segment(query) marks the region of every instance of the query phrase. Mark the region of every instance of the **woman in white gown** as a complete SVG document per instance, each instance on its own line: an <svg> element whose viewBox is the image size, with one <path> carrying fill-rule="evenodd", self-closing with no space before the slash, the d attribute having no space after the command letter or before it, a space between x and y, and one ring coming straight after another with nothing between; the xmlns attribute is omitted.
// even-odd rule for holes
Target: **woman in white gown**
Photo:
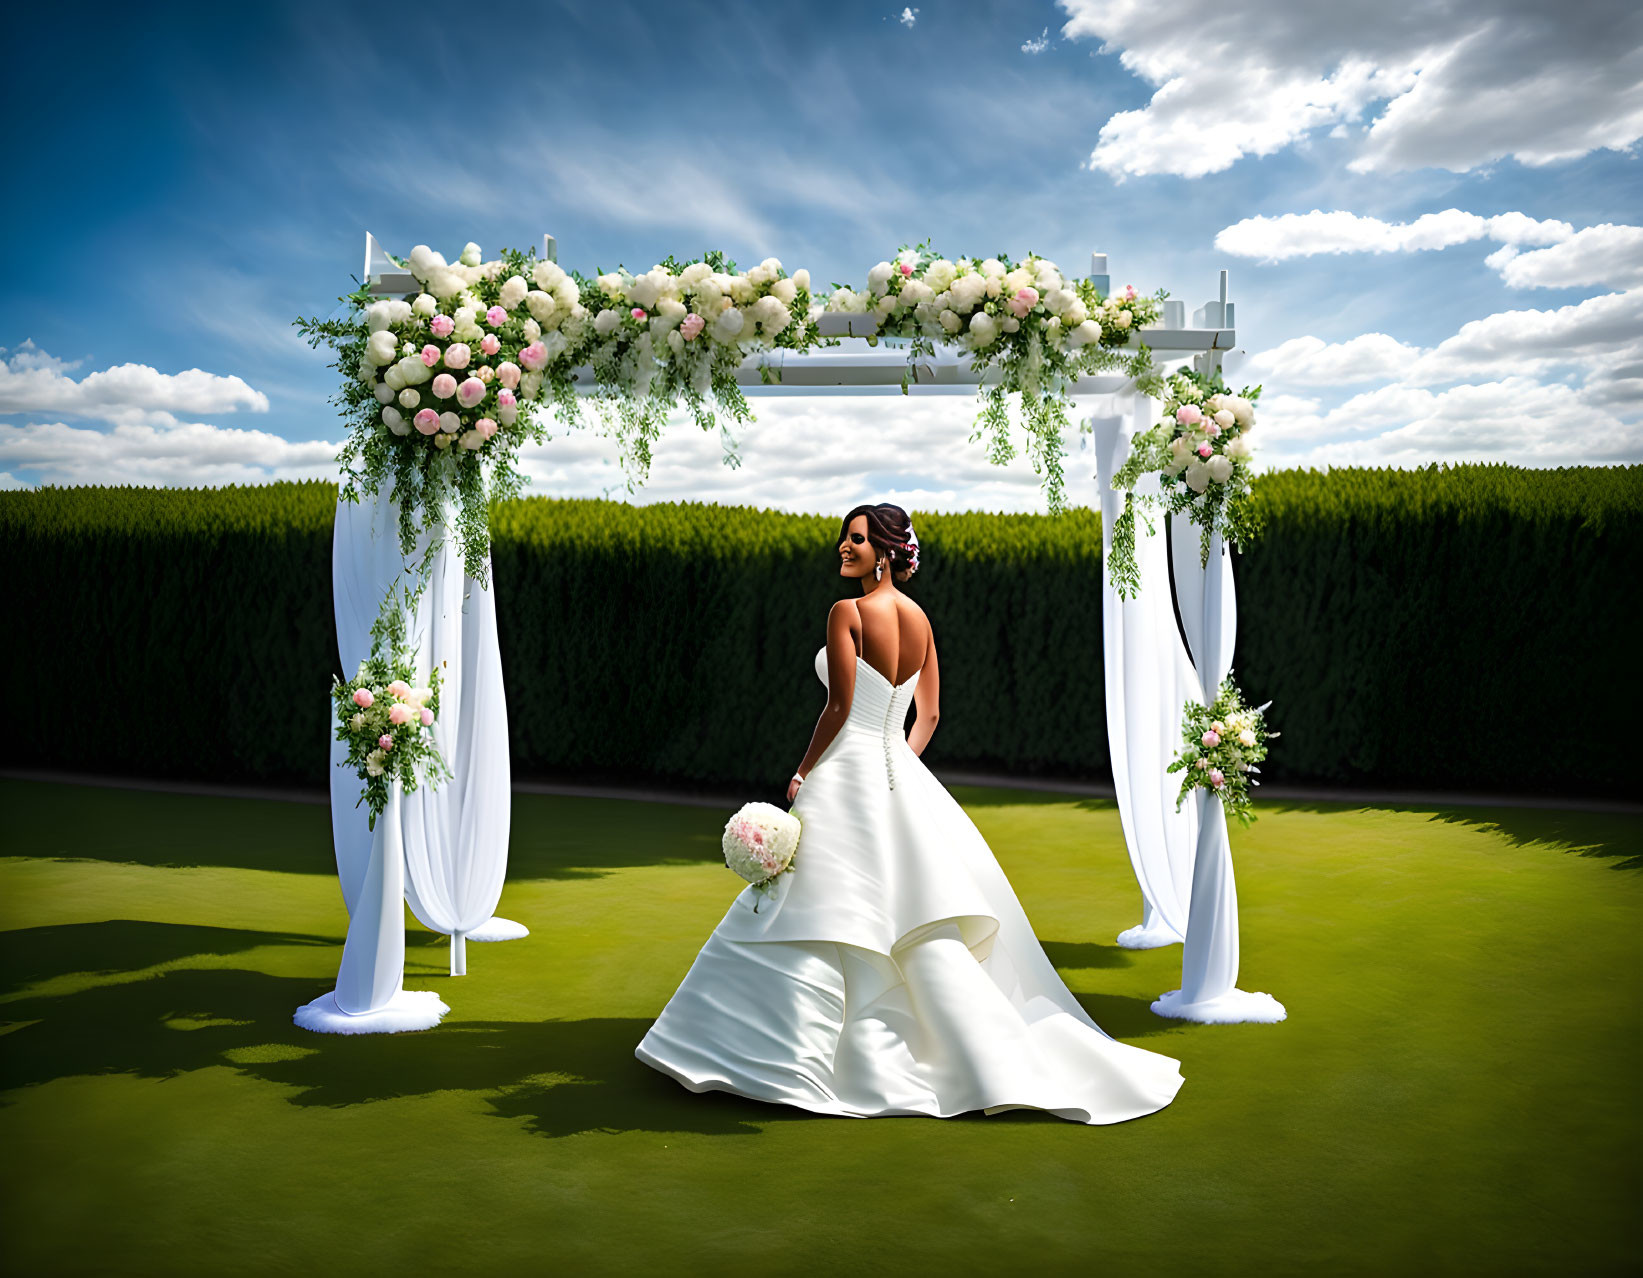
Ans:
<svg viewBox="0 0 1643 1278"><path fill-rule="evenodd" d="M884 505L854 509L844 521L839 548L841 576L860 579L863 597L834 605L817 667L829 697L787 796L803 825L793 870L777 879L773 895L744 889L703 947L680 987L636 1050L638 1058L695 1091L717 1090L842 1116L933 1115L1032 1107L1093 1125L1134 1119L1170 1104L1182 1082L1176 1060L1112 1040L1096 1025L1057 976L991 851L967 816L918 758L938 722L939 676L934 639L925 613L894 584L917 568L917 543L905 511ZM903 734L910 706L918 712L910 737Z"/></svg>

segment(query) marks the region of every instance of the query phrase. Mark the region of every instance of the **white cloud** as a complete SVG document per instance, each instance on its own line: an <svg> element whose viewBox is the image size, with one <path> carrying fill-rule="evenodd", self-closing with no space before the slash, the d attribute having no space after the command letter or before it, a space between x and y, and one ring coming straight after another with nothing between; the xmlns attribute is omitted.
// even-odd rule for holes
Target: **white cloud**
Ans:
<svg viewBox="0 0 1643 1278"><path fill-rule="evenodd" d="M1555 288L1599 285L1624 288L1643 287L1643 227L1605 223L1584 229L1554 246L1524 253L1503 249L1488 260L1509 286L1524 288Z"/></svg>
<svg viewBox="0 0 1643 1278"><path fill-rule="evenodd" d="M185 423L165 428L126 423L105 431L53 422L0 426L0 467L31 472L42 483L62 485L96 484L174 486L212 486L265 483L275 479L335 478L337 444L320 441L292 441L261 431L222 428L203 423Z"/></svg>
<svg viewBox="0 0 1643 1278"><path fill-rule="evenodd" d="M67 374L75 365L54 358L27 342L8 355L0 352L0 413L44 413L92 417L120 424L176 427L179 413L198 415L241 411L268 412L268 398L236 376L219 376L195 368L171 375L146 365L124 364L89 374L77 381Z"/></svg>
<svg viewBox="0 0 1643 1278"><path fill-rule="evenodd" d="M8 472L0 472L0 491L32 491L36 486L15 477Z"/></svg>
<svg viewBox="0 0 1643 1278"><path fill-rule="evenodd" d="M1399 378L1418 360L1423 351L1384 334L1371 332L1341 343L1327 343L1313 336L1295 338L1253 356L1239 375L1242 380L1298 386L1327 386Z"/></svg>
<svg viewBox="0 0 1643 1278"><path fill-rule="evenodd" d="M1030 55L1042 54L1049 46L1050 42L1047 28L1043 28L1039 37L1027 40L1021 46L1021 51Z"/></svg>
<svg viewBox="0 0 1643 1278"><path fill-rule="evenodd" d="M1359 172L1392 172L1429 166L1466 171L1509 156L1526 165L1542 165L1604 148L1625 149L1643 135L1643 11L1627 0L1568 0L1557 6L1518 0L1487 6L1390 0L1374 5L1304 4L1289 0L1251 0L1231 7L1218 0L1182 0L1166 6L1142 0L1059 0L1068 15L1063 36L1092 39L1156 89L1146 107L1113 115L1101 130L1089 164L1116 177L1161 173L1196 177L1223 170L1245 155L1266 156L1304 139L1313 130L1371 119L1350 167Z"/></svg>
<svg viewBox="0 0 1643 1278"><path fill-rule="evenodd" d="M914 27L919 11L917 8L905 7L897 19L900 24L910 28Z"/></svg>
<svg viewBox="0 0 1643 1278"><path fill-rule="evenodd" d="M1403 376L1410 384L1433 385L1473 378L1542 372L1569 365L1590 366L1643 354L1643 289L1599 296L1553 310L1526 309L1500 312L1469 323L1416 361Z"/></svg>
<svg viewBox="0 0 1643 1278"><path fill-rule="evenodd" d="M1390 387L1354 398L1326 413L1313 401L1293 398L1269 405L1263 397L1257 428L1264 446L1259 456L1262 466L1415 466L1438 462L1506 462L1527 467L1643 462L1643 421L1623 422L1596 416L1586 398L1570 386L1514 377L1488 383L1461 385L1439 392L1407 387Z"/></svg>
<svg viewBox="0 0 1643 1278"><path fill-rule="evenodd" d="M1340 210L1246 218L1219 231L1214 246L1225 253L1271 262L1323 254L1376 253L1437 250L1484 238L1510 246L1559 244L1577 234L1569 223L1556 220L1539 221L1516 211L1487 218L1453 208L1423 215L1408 223L1393 223Z"/></svg>

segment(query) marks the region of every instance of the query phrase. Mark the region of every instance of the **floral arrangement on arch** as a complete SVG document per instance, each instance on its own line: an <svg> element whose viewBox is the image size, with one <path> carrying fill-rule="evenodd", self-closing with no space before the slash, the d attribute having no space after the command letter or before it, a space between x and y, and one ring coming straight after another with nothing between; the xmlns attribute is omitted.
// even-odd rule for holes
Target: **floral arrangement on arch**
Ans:
<svg viewBox="0 0 1643 1278"><path fill-rule="evenodd" d="M1177 810L1193 789L1202 788L1220 797L1226 809L1247 826L1253 821L1251 788L1259 784L1255 777L1267 755L1267 742L1281 735L1266 729L1263 713L1271 703L1248 708L1230 675L1223 683L1216 699L1209 707L1190 699L1184 706L1183 747L1165 771L1184 773L1176 804Z"/></svg>
<svg viewBox="0 0 1643 1278"><path fill-rule="evenodd" d="M1059 513L1064 501L1063 463L1071 386L1080 376L1119 368L1148 385L1152 359L1146 347L1120 354L1135 332L1158 319L1164 294L1144 298L1131 286L1104 298L1089 280L1067 279L1053 261L1031 255L1018 263L1002 255L983 259L941 257L926 244L902 248L893 260L878 263L870 272L864 289L840 286L827 298L827 310L876 316L879 336L910 340L909 367L902 381L906 392L917 359L933 355L937 342L963 346L977 371L996 370L996 379L982 382L975 438L987 437L989 459L1002 465L1015 455L1007 397L1018 395L1030 462L1043 479L1049 510Z"/></svg>
<svg viewBox="0 0 1643 1278"><path fill-rule="evenodd" d="M744 423L753 416L735 375L746 357L778 349L802 352L827 343L820 335L812 312L809 272L801 269L789 275L774 257L744 272L719 251L683 263L671 256L639 276L623 268L578 281L590 318L577 326L583 340L550 350L548 368L559 386L569 386L568 375L577 364L590 365L597 388L596 403L616 440L631 483L648 475L652 449L673 407L684 406L702 430L720 429L726 464L739 464L729 422ZM774 381L776 373L761 368L762 378Z"/></svg>
<svg viewBox="0 0 1643 1278"><path fill-rule="evenodd" d="M348 745L346 764L352 766L364 785L360 802L368 804L371 829L389 799L391 780L398 780L404 793L414 791L422 779L433 787L451 775L430 734L439 710L440 671L434 668L428 686L413 687L414 672L410 660L403 654L385 658L380 649L361 663L352 681L334 680L332 692L336 717L336 739Z"/></svg>
<svg viewBox="0 0 1643 1278"><path fill-rule="evenodd" d="M1140 587L1134 547L1136 508L1147 500L1136 496L1134 489L1143 474L1159 473L1162 503L1169 514L1185 512L1200 529L1201 562L1207 564L1212 537L1217 534L1242 549L1260 530L1250 482L1252 450L1248 436L1255 423L1255 406L1262 389L1258 386L1232 394L1219 369L1207 374L1184 368L1161 380L1163 411L1159 424L1134 436L1130 456L1112 480L1113 489L1126 491L1125 507L1115 522L1108 558L1111 581L1124 597L1133 597Z"/></svg>
<svg viewBox="0 0 1643 1278"><path fill-rule="evenodd" d="M577 283L555 263L506 249L499 258L482 262L479 246L469 242L454 263L421 244L402 262L423 288L412 300L375 297L366 286L340 300L348 310L341 318L299 319L296 324L313 346L329 345L346 380L334 399L353 428L338 457L344 471L343 494L354 500L389 483L389 495L398 505L402 552L413 553L420 528L431 530L454 504L455 528L467 574L484 583L489 549L488 502L518 495L524 482L516 466L519 445L545 435L535 413L545 398L555 398L563 416L574 419L575 401L555 394L544 371L566 338L560 331L586 318Z"/></svg>

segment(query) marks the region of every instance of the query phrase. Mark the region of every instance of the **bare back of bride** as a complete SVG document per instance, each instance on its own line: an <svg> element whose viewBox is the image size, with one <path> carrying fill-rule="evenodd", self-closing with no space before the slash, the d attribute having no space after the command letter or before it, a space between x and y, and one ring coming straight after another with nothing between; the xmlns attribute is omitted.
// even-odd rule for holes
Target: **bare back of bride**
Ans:
<svg viewBox="0 0 1643 1278"><path fill-rule="evenodd" d="M939 670L934 632L920 607L896 586L918 568L917 538L899 506L858 507L845 517L838 546L841 576L861 580L862 595L834 605L816 667L828 699L788 793L803 829L793 871L780 876L767 899L750 887L737 897L637 1051L638 1058L695 1091L719 1090L826 1114L862 1117L1036 1108L1085 1123L1104 1124L1140 1117L1170 1104L1182 1082L1176 1060L1117 1042L1099 1028L1057 976L986 841L919 758L939 720Z"/></svg>

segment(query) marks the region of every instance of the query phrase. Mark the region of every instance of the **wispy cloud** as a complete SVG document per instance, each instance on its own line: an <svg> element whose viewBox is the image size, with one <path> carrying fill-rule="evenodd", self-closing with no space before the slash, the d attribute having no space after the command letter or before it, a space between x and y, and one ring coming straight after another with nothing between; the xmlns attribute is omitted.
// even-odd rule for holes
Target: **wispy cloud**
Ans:
<svg viewBox="0 0 1643 1278"><path fill-rule="evenodd" d="M910 29L915 26L919 12L919 9L911 7L904 7L897 19L900 24Z"/></svg>
<svg viewBox="0 0 1643 1278"><path fill-rule="evenodd" d="M1050 42L1048 28L1044 28L1039 37L1029 39L1020 46L1022 52L1031 55L1042 54L1049 46Z"/></svg>

